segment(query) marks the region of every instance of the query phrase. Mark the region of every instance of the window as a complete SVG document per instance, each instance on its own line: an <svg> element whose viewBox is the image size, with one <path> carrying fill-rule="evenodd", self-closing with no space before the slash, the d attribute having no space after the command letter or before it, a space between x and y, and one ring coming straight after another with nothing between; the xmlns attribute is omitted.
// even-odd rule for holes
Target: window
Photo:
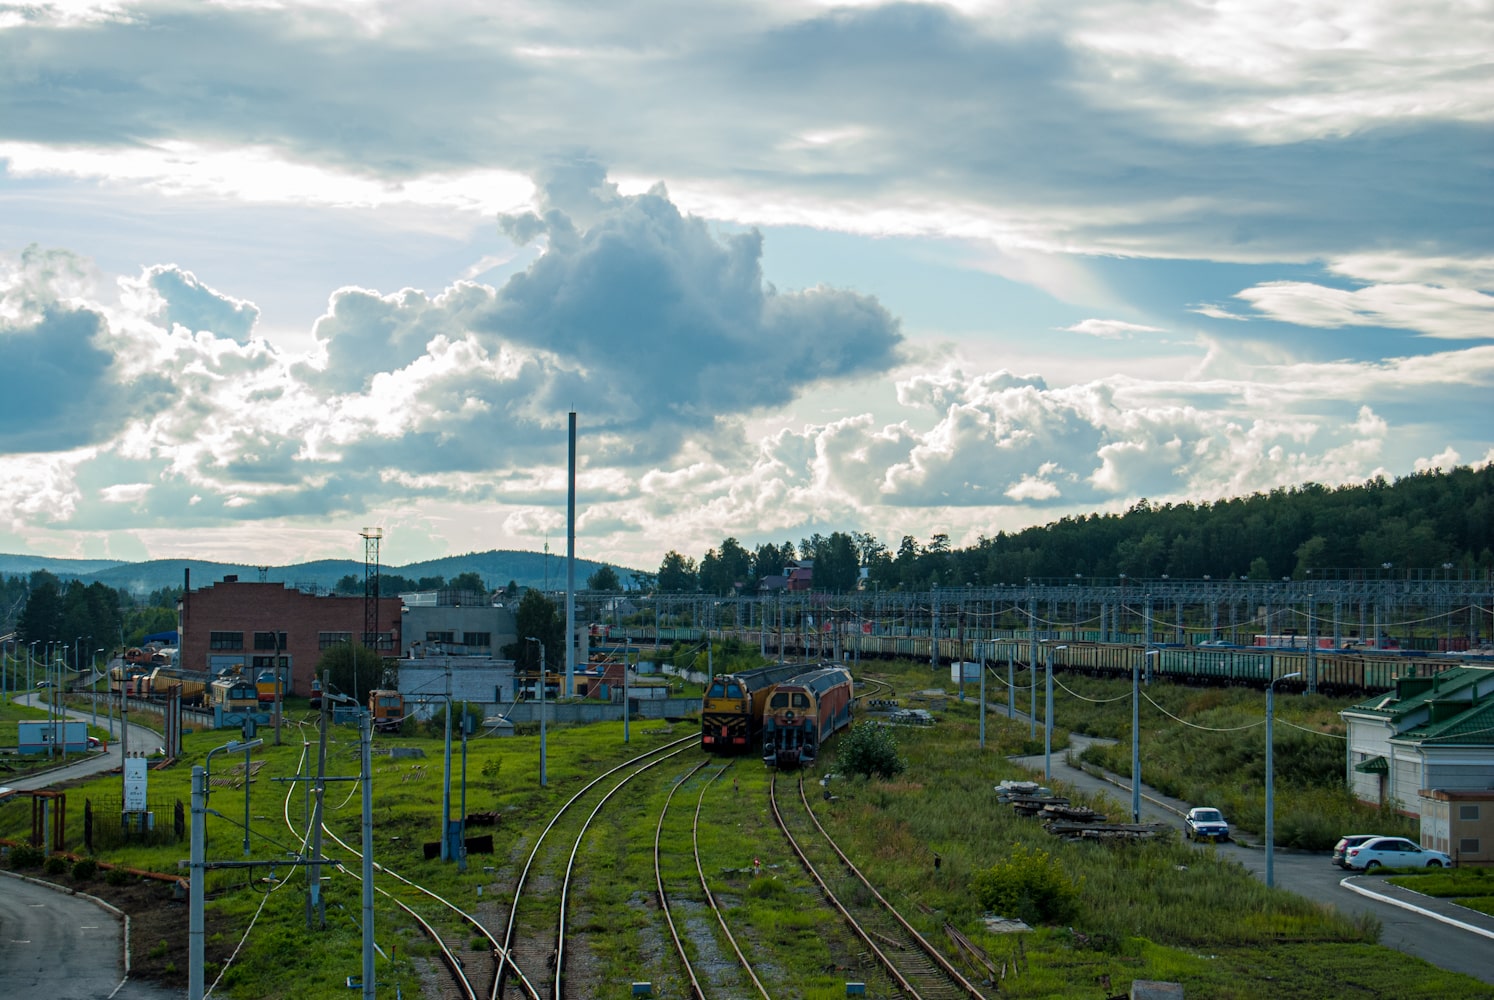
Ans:
<svg viewBox="0 0 1494 1000"><path fill-rule="evenodd" d="M1462 821L1477 821L1479 818L1479 806L1476 804L1464 804L1459 806L1459 819Z"/></svg>
<svg viewBox="0 0 1494 1000"><path fill-rule="evenodd" d="M788 707L789 701L788 694L781 692L775 692L770 699L770 707L775 709Z"/></svg>
<svg viewBox="0 0 1494 1000"><path fill-rule="evenodd" d="M716 680L712 685L707 695L710 698L722 698L726 696L725 686L720 682Z"/></svg>
<svg viewBox="0 0 1494 1000"><path fill-rule="evenodd" d="M363 633L364 645L375 650L391 650L395 648L392 632L380 632L378 633Z"/></svg>
<svg viewBox="0 0 1494 1000"><path fill-rule="evenodd" d="M252 666L254 670L272 669L276 667L277 663L277 657L271 656L254 656L252 659ZM289 667L289 657L283 656L278 658L280 667L284 668Z"/></svg>
<svg viewBox="0 0 1494 1000"><path fill-rule="evenodd" d="M1477 838L1461 838L1459 841L1459 853L1463 855L1478 855L1480 852L1480 840Z"/></svg>
<svg viewBox="0 0 1494 1000"><path fill-rule="evenodd" d="M434 643L455 644L454 631L427 631L425 639L426 643Z"/></svg>
<svg viewBox="0 0 1494 1000"><path fill-rule="evenodd" d="M217 650L243 650L243 632L212 631L210 635L210 649Z"/></svg>
<svg viewBox="0 0 1494 1000"><path fill-rule="evenodd" d="M353 639L352 632L318 632L318 648L323 650L346 644L351 644Z"/></svg>
<svg viewBox="0 0 1494 1000"><path fill-rule="evenodd" d="M792 699L793 707L803 709L811 708L811 704L808 696L800 692L793 692Z"/></svg>
<svg viewBox="0 0 1494 1000"><path fill-rule="evenodd" d="M262 632L256 631L254 635L254 650L282 650L287 647L286 632Z"/></svg>
<svg viewBox="0 0 1494 1000"><path fill-rule="evenodd" d="M464 634L464 645L471 646L487 647L492 645L490 632L468 632Z"/></svg>

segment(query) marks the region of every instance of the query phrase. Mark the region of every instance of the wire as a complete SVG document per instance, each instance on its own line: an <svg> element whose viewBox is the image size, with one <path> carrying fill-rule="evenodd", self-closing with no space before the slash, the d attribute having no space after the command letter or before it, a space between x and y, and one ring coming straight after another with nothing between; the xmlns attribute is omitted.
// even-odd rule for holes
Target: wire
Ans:
<svg viewBox="0 0 1494 1000"><path fill-rule="evenodd" d="M1284 719L1276 718L1273 722L1307 733L1345 741L1349 738L1345 735L1340 735L1310 728L1301 726Z"/></svg>
<svg viewBox="0 0 1494 1000"><path fill-rule="evenodd" d="M1143 691L1142 697L1164 715L1183 725L1196 730L1211 732L1238 732L1252 729L1264 725L1265 719L1245 726L1220 728L1201 726L1187 721L1170 713Z"/></svg>
<svg viewBox="0 0 1494 1000"><path fill-rule="evenodd" d="M1082 695L1063 684L1064 683L1055 676L1054 683L1063 690L1073 696L1080 700L1094 704L1105 704L1122 700L1130 697L1130 694L1123 694L1114 698L1104 699L1100 699L1090 698Z"/></svg>

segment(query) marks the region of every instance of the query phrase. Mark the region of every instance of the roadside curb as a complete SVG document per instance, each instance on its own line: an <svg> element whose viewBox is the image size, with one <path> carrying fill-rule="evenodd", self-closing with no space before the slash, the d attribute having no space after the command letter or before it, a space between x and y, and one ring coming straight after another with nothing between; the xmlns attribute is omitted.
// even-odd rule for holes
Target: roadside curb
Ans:
<svg viewBox="0 0 1494 1000"><path fill-rule="evenodd" d="M1442 913L1405 901L1367 887L1355 884L1353 880L1363 876L1347 876L1339 882L1340 886L1362 896L1419 914L1465 931L1489 938L1494 940L1494 930L1478 926ZM1406 889L1405 891L1421 895L1414 890Z"/></svg>
<svg viewBox="0 0 1494 1000"><path fill-rule="evenodd" d="M131 968L130 927L130 916L105 900L84 892L53 882L24 875L0 868L0 875L84 899L98 906L121 921L123 938L123 955L124 977L108 997L113 997L125 984L129 979Z"/></svg>

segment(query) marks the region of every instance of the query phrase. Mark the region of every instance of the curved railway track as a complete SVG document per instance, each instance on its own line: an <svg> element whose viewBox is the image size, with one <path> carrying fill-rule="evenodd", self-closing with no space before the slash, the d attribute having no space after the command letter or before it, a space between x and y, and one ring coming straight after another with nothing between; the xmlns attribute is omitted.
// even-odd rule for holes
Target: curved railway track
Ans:
<svg viewBox="0 0 1494 1000"><path fill-rule="evenodd" d="M588 827L614 793L643 772L700 744L698 732L652 749L597 775L562 805L539 834L516 881L507 924L499 950L505 957L492 997L524 997L533 1000L561 1000L572 995L565 974L567 936L566 921L571 888L580 846ZM538 859L545 840L570 810L608 777L632 769L601 796L576 833L563 870L547 869ZM535 970L543 967L548 971L538 994L515 988L514 977L523 977L523 969ZM519 915L524 902L526 912L537 911L537 916L526 917L527 927L519 928Z"/></svg>
<svg viewBox="0 0 1494 1000"><path fill-rule="evenodd" d="M859 940L904 995L915 1000L984 1000L984 995L972 984L897 911L856 868L820 824L805 795L802 776L798 781L799 798L811 828L797 838L780 808L776 774L770 779L769 794L772 814L793 851L829 903L839 913Z"/></svg>
<svg viewBox="0 0 1494 1000"><path fill-rule="evenodd" d="M474 916L440 895L377 863L373 865L376 876L383 875L434 907L424 913L418 912L411 903L380 885L374 885L374 892L404 913L437 948L446 977L433 985L443 1000L490 1000L497 996L500 957L504 952L497 938ZM303 855L310 835L310 816L305 831L299 831L291 817L290 801L295 790L293 785L287 792L284 808L285 823L301 840ZM361 852L341 838L323 822L322 833L353 857L361 859ZM528 1000L538 1000L540 994L522 973L517 973L516 986ZM340 863L329 863L327 867L337 873L361 882L361 872ZM310 744L303 743L303 754L296 773L304 766ZM474 935L486 943L486 948L473 948Z"/></svg>
<svg viewBox="0 0 1494 1000"><path fill-rule="evenodd" d="M871 699L890 699L895 697L895 690L891 684L882 680L858 675L854 680L856 690L855 701L859 704L864 704Z"/></svg>

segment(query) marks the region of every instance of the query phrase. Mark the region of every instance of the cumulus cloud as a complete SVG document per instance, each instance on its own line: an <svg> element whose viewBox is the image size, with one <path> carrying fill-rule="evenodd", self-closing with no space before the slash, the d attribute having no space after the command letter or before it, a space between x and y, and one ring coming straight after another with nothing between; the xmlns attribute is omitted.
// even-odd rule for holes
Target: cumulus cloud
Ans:
<svg viewBox="0 0 1494 1000"><path fill-rule="evenodd" d="M170 265L147 268L143 281L159 299L159 306L150 316L169 329L179 325L192 332L207 331L242 344L249 340L260 311L251 303L218 293L203 283L192 272Z"/></svg>
<svg viewBox="0 0 1494 1000"><path fill-rule="evenodd" d="M1435 470L1448 471L1460 465L1460 457L1457 451L1449 446L1440 453L1427 458L1417 458L1413 464L1414 470L1420 473Z"/></svg>
<svg viewBox="0 0 1494 1000"><path fill-rule="evenodd" d="M31 250L0 266L0 341L17 390L0 403L0 498L18 531L59 523L80 534L130 520L140 539L198 527L381 511L424 539L461 537L469 549L493 544L471 520L505 537L555 529L565 411L581 410L593 542L621 555L638 534L701 552L727 529L789 535L802 524L856 525L882 533L979 530L1148 497L1203 498L1311 479L1335 482L1486 451L1491 382L1488 145L1494 89L1484 70L1488 12L1441 0L1410 6L1375 0L1347 10L1095 0L1065 6L957 4L765 5L623 9L521 4L499 21L472 9L312 3L288 18L274 4L182 4L168 11L84 0L0 12L0 224L15 247L59 227L33 202L78 204L69 234L193 218L177 235L192 252L146 253L115 235L110 268L165 260L100 291L90 264L63 252ZM834 259L823 274L871 276L855 290L816 285L815 263L794 263L795 288L770 285L761 225L919 238L997 290L978 317L909 316L908 330L978 346L980 361L926 342L911 346L885 302L938 298L913 261L897 275ZM422 271L329 265L307 281L321 318L294 320L306 357L282 352L283 313L202 255L355 215ZM1039 352L1052 328L1086 335L1087 368ZM1135 264L1164 258L1181 276L1169 290ZM1192 282L1226 261L1240 280ZM410 247L402 237L437 232L453 242ZM1180 331L1159 365L1160 331Z"/></svg>
<svg viewBox="0 0 1494 1000"><path fill-rule="evenodd" d="M120 394L109 378L114 361L106 341L107 322L100 311L79 301L88 283L89 269L73 255L31 247L13 262L0 261L0 352L6 360L7 390L0 394L0 450L18 453L64 451L100 441L116 419Z"/></svg>
<svg viewBox="0 0 1494 1000"><path fill-rule="evenodd" d="M492 309L472 321L478 330L542 350L579 367L599 386L618 380L627 388L606 418L631 426L661 418L687 425L709 424L716 416L783 404L817 381L871 375L896 364L902 337L896 320L872 297L824 287L784 293L765 284L761 268L762 236L756 232L717 237L702 220L680 213L661 186L636 196L619 196L596 172L580 168L561 172L544 185L544 213L504 219L508 232L547 242L544 255L500 289ZM594 221L583 229L561 205L577 206Z"/></svg>

